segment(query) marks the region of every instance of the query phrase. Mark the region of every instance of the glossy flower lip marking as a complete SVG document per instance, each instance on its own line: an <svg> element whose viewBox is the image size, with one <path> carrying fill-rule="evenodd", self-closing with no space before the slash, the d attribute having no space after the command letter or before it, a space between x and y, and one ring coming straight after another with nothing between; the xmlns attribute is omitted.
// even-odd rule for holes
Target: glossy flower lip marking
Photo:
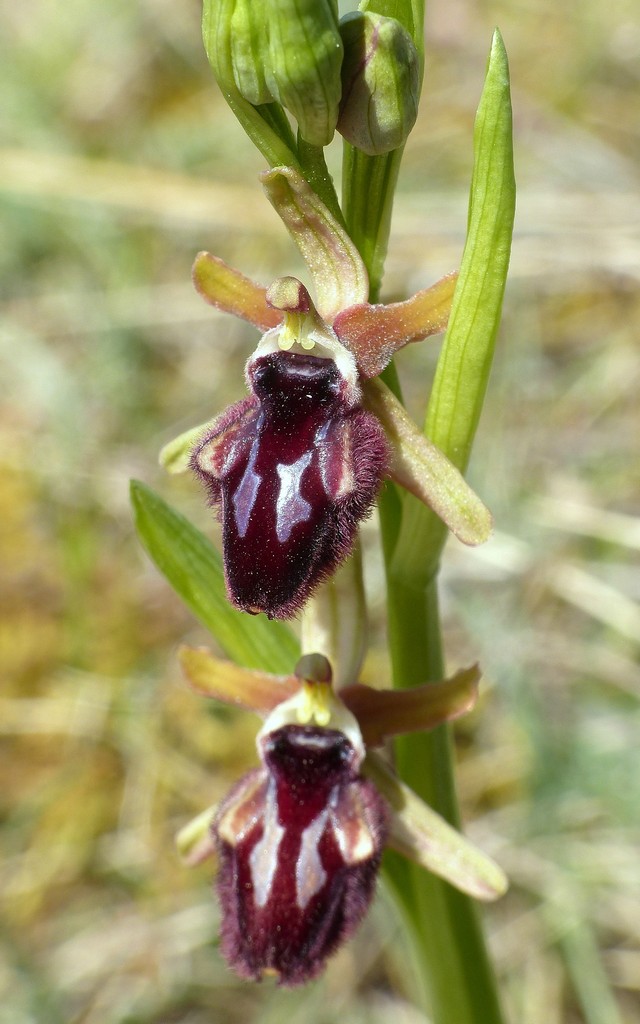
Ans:
<svg viewBox="0 0 640 1024"><path fill-rule="evenodd" d="M215 852L219 861L218 891L223 913L222 951L230 966L243 977L257 980L273 974L283 986L300 984L320 974L330 954L357 929L372 899L383 846L390 845L479 899L493 899L505 891L506 881L500 869L405 787L378 755L365 749L365 735L375 746L388 734L435 726L456 716L473 704L479 674L475 666L448 680L409 691L376 691L359 684L334 694L331 684L331 669L325 657L313 653L300 659L292 677L274 677L218 660L203 650L182 649L181 662L196 691L259 710L266 718L256 740L261 765L238 782L217 810L200 816L179 835L179 848L191 864Z"/></svg>
<svg viewBox="0 0 640 1024"><path fill-rule="evenodd" d="M222 951L228 963L242 977L258 980L272 973L284 987L304 983L323 971L327 957L356 930L367 910L375 889L377 872L388 829L388 808L373 784L359 774L365 748L355 718L332 697L330 685L311 683L276 708L267 719L256 741L262 765L239 782L219 808L212 826L219 861L218 892L223 913ZM307 725L299 721L310 716Z"/></svg>
<svg viewBox="0 0 640 1024"><path fill-rule="evenodd" d="M211 503L220 508L227 589L232 602L240 609L286 619L297 612L315 587L350 553L359 521L370 511L388 462L387 443L377 418L360 407L360 392L354 362L328 328L320 322L304 287L291 279L284 279L280 289L285 307L296 301L297 309L285 308L285 327L266 333L247 365L246 378L252 395L231 407L196 443L190 464L206 486ZM281 333L297 333L292 342L286 337L284 351L279 343ZM300 334L308 344L296 350Z"/></svg>
<svg viewBox="0 0 640 1024"><path fill-rule="evenodd" d="M191 467L201 479L222 521L225 570L229 598L240 609L279 618L294 617L320 584L328 578L352 550L359 523L369 514L384 477L390 476L433 509L460 540L471 545L484 542L492 532L492 516L452 463L424 437L388 389L374 380L400 347L440 331L446 324L456 279L452 274L404 302L383 306L367 304L368 280L362 259L346 232L295 169L280 166L262 174L265 190L310 268L318 301L317 312L304 286L293 277L279 279L266 290L208 253L200 253L194 265L194 283L206 300L218 308L244 317L265 332L245 368L250 395L204 426L185 433L164 448L160 460L172 473Z"/></svg>

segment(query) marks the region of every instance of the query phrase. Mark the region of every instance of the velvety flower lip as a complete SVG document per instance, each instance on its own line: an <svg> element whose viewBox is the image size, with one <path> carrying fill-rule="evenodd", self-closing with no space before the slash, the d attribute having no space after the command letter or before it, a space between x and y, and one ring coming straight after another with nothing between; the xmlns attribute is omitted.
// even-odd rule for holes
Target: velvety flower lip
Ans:
<svg viewBox="0 0 640 1024"><path fill-rule="evenodd" d="M245 369L249 395L208 423L182 435L163 449L161 460L174 473L190 466L200 478L222 523L225 572L229 599L241 610L285 619L296 614L320 584L328 578L352 551L359 524L369 514L385 475L391 477L431 507L462 542L474 544L487 540L492 528L491 515L450 461L418 430L389 390L376 378L399 348L445 328L455 284L454 274L403 302L375 306L367 302L368 278L360 255L345 231L295 169L281 167L262 174L265 190L307 263L314 284L317 309L304 285L293 277L280 278L266 290L206 252L196 258L193 274L196 288L214 307L246 318L264 332Z"/></svg>
<svg viewBox="0 0 640 1024"><path fill-rule="evenodd" d="M228 963L241 977L257 980L272 974L285 987L304 983L322 971L329 956L354 933L364 917L373 896L383 848L390 845L479 899L495 899L507 886L501 870L410 791L380 756L369 749L393 734L432 727L460 714L475 702L479 673L475 666L447 680L408 691L377 691L358 683L334 693L328 660L319 654L304 655L289 678L244 669L216 658L204 649L182 648L180 657L186 677L197 692L250 708L265 717L256 741L260 764L237 783L216 809L210 809L181 831L177 844L189 864L215 854L219 863L217 888L223 916L221 950Z"/></svg>
<svg viewBox="0 0 640 1024"><path fill-rule="evenodd" d="M246 612L265 612L269 617L288 618L300 609L316 586L330 575L351 551L359 522L369 513L388 463L387 444L378 419L360 406L361 393L354 361L315 312L308 293L300 283L290 278L279 281L268 292L268 301L284 310L285 324L266 333L246 366L246 379L252 394L226 411L194 445L190 465L206 486L211 504L220 508L227 589L233 604Z"/></svg>
<svg viewBox="0 0 640 1024"><path fill-rule="evenodd" d="M221 947L226 961L242 977L258 980L271 973L282 985L290 986L306 982L321 972L329 955L358 928L372 898L387 828L388 808L373 783L359 774L361 755L343 731L310 725L288 724L262 733L258 744L262 766L242 779L221 805L212 826L219 861L218 890L223 916Z"/></svg>

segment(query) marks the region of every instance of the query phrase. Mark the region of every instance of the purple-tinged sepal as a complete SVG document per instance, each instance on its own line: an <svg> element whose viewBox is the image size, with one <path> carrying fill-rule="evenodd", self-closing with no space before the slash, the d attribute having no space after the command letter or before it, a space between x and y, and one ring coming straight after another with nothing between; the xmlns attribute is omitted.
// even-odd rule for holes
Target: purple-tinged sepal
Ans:
<svg viewBox="0 0 640 1024"><path fill-rule="evenodd" d="M364 303L368 297L369 281L365 265L356 246L348 234L298 171L290 167L282 166L263 172L260 176L265 192L300 252L310 272L314 284L317 307L324 320L331 322L340 311L354 304Z"/></svg>
<svg viewBox="0 0 640 1024"><path fill-rule="evenodd" d="M491 513L466 481L456 466L416 426L404 408L385 384L377 379L366 382L364 388L365 404L383 426L391 449L389 476L409 491L434 511L458 539L468 545L478 545L488 540L493 530L493 519Z"/></svg>
<svg viewBox="0 0 640 1024"><path fill-rule="evenodd" d="M365 302L352 305L339 312L332 322L333 329L342 342L354 355L361 378L366 379L378 376L390 362L396 352L411 343L423 340L446 329L458 275L454 272L443 277L433 285L418 292L410 298L403 301L387 304L372 304Z"/></svg>
<svg viewBox="0 0 640 1024"><path fill-rule="evenodd" d="M481 901L492 901L504 895L508 887L508 880L502 868L467 838L455 829L399 779L384 760L376 752L369 752L363 770L384 796L391 811L388 845L399 853L447 881L461 891Z"/></svg>

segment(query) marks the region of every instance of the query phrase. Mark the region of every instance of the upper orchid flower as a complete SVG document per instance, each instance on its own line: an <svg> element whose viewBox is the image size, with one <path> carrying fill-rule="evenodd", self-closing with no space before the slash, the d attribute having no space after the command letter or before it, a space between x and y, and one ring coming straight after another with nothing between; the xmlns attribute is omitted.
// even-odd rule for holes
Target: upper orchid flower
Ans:
<svg viewBox="0 0 640 1024"><path fill-rule="evenodd" d="M196 258L193 278L200 294L217 308L245 318L265 332L245 369L250 394L215 420L178 438L163 451L163 463L175 471L190 465L206 484L212 504L220 507L227 588L232 602L243 610L285 619L298 611L316 587L350 554L359 522L369 513L384 476L388 475L426 502L461 540L472 545L487 539L491 529L491 515L445 456L420 433L389 390L376 378L399 348L445 328L456 278L452 274L404 302L387 305L369 305L367 270L348 235L301 176L292 168L276 168L261 175L266 192L302 253L314 280L317 310L304 286L294 278L281 278L266 290L206 252Z"/></svg>
<svg viewBox="0 0 640 1024"><path fill-rule="evenodd" d="M447 680L406 691L380 691L357 683L334 693L329 662L317 653L301 657L292 676L280 677L246 670L215 658L205 649L182 648L181 663L188 680L197 692L259 712L265 720L256 740L260 763L236 784L217 809L211 808L180 832L177 845L188 862L195 863L212 854L218 857L218 890L223 917L221 947L226 960L242 977L258 980L271 973L284 986L298 985L316 976L324 968L327 957L358 928L371 902L384 845L389 845L479 899L494 899L506 889L506 880L501 870L402 784L382 758L366 749L381 744L386 736L431 728L464 712L475 703L479 673L475 665Z"/></svg>

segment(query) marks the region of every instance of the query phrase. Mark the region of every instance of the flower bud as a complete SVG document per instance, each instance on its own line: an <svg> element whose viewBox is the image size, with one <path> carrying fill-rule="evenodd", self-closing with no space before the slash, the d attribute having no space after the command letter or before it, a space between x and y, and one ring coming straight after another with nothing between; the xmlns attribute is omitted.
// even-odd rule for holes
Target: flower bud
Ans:
<svg viewBox="0 0 640 1024"><path fill-rule="evenodd" d="M297 121L302 138L311 145L324 146L331 142L337 121L341 92L341 68L343 49L338 23L337 0L205 0L203 22L205 46L221 87L235 87L245 100L256 106L276 101L288 110ZM232 73L233 83L226 80Z"/></svg>
<svg viewBox="0 0 640 1024"><path fill-rule="evenodd" d="M345 16L340 23L340 32L344 46L344 58L342 66L342 98L337 129L348 142L369 155L379 155L400 147L406 140L416 120L419 94L419 57L410 35L396 19L367 12L354 12Z"/></svg>
<svg viewBox="0 0 640 1024"><path fill-rule="evenodd" d="M239 91L244 99L255 105L270 103L273 98L265 79L267 64L267 42L263 15L256 18L256 0L235 0L231 19L230 44L234 79Z"/></svg>
<svg viewBox="0 0 640 1024"><path fill-rule="evenodd" d="M266 79L274 99L278 101L295 117L304 140L312 145L323 146L330 144L336 126L341 93L341 68L343 49L337 18L337 3L333 0L271 0L264 5L266 17L260 28L268 37L268 55Z"/></svg>

